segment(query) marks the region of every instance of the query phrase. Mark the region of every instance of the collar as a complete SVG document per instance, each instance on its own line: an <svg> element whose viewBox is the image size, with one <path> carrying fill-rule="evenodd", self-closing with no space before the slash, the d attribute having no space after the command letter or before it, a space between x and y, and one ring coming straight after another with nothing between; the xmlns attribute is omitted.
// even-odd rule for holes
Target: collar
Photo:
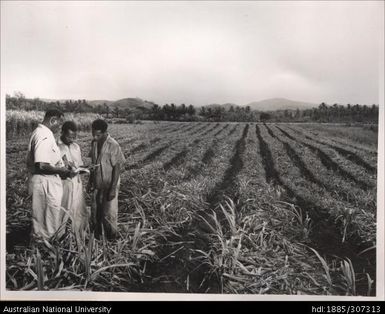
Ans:
<svg viewBox="0 0 385 314"><path fill-rule="evenodd" d="M68 145L63 142L60 137L59 137L57 141L57 144L60 145L69 147L74 146L75 142L72 143Z"/></svg>
<svg viewBox="0 0 385 314"><path fill-rule="evenodd" d="M108 142L110 142L112 138L109 134L108 132L107 135L107 136L104 142L103 141L103 146ZM98 141L92 140L93 144L96 145L98 144Z"/></svg>
<svg viewBox="0 0 385 314"><path fill-rule="evenodd" d="M38 126L42 128L46 131L48 130L51 134L52 132L52 136L53 134L52 130L48 128L48 127L41 123L39 123Z"/></svg>

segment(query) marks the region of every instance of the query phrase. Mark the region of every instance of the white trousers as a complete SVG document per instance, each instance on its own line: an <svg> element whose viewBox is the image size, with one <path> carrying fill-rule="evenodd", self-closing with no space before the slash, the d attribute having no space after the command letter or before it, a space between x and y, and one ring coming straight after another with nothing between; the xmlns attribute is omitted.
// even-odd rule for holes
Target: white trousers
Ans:
<svg viewBox="0 0 385 314"><path fill-rule="evenodd" d="M30 178L29 187L30 194L32 194L32 221L33 225L32 232L34 237L48 239L52 237L57 231L59 235L64 231L65 216L66 216L65 211L61 210L61 204L63 192L62 181L59 176L51 175L35 175Z"/></svg>
<svg viewBox="0 0 385 314"><path fill-rule="evenodd" d="M72 229L74 233L78 236L82 234L87 228L89 224L90 214L88 209L87 209L84 197L82 181L78 175L73 178L68 178L62 181L63 187L62 207L67 211L68 215L66 219L69 217L72 222Z"/></svg>

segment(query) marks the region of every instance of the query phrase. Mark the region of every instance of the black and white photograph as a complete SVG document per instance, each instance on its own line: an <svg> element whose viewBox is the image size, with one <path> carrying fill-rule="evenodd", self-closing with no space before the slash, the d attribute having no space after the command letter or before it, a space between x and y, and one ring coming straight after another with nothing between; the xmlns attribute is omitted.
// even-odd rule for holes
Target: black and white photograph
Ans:
<svg viewBox="0 0 385 314"><path fill-rule="evenodd" d="M1 299L6 300L215 300L384 300L384 1L1 1Z"/></svg>

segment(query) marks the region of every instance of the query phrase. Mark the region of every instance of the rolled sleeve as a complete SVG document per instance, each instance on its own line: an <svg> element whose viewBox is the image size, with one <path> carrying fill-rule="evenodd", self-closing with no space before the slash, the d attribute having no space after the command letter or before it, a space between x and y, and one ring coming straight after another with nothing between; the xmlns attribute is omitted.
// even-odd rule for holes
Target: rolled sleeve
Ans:
<svg viewBox="0 0 385 314"><path fill-rule="evenodd" d="M52 146L50 142L49 138L46 137L36 142L34 152L34 162L37 163L51 163L52 155Z"/></svg>

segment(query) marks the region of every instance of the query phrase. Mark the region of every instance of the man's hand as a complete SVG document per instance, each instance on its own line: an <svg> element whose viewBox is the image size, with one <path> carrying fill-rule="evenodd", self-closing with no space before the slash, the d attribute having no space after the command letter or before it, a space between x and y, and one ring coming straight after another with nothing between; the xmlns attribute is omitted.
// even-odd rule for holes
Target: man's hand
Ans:
<svg viewBox="0 0 385 314"><path fill-rule="evenodd" d="M68 177L71 178L72 178L79 174L80 173L74 170L76 168L72 167L71 168L69 174L68 172Z"/></svg>
<svg viewBox="0 0 385 314"><path fill-rule="evenodd" d="M107 201L112 201L116 196L116 188L111 188L107 196Z"/></svg>
<svg viewBox="0 0 385 314"><path fill-rule="evenodd" d="M64 180L67 179L69 176L70 178L71 170L69 170L69 169L65 167L61 167L59 172L59 175L63 181Z"/></svg>

